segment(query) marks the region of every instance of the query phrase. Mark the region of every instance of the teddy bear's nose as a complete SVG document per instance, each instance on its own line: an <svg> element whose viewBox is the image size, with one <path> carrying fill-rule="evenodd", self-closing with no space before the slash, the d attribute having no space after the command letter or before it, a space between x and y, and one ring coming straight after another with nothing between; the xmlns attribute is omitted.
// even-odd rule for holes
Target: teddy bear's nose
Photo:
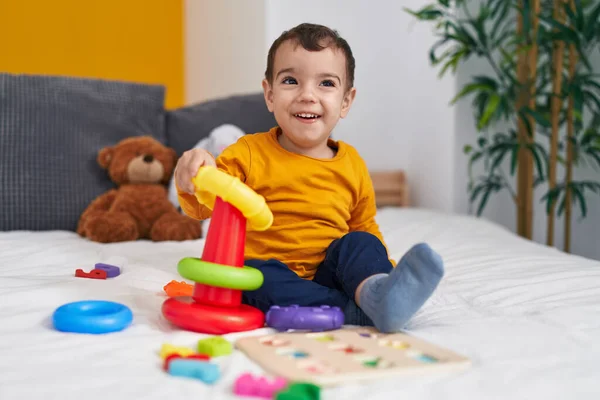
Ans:
<svg viewBox="0 0 600 400"><path fill-rule="evenodd" d="M154 158L151 154L148 154L143 157L143 161L147 163L151 163L152 162Z"/></svg>

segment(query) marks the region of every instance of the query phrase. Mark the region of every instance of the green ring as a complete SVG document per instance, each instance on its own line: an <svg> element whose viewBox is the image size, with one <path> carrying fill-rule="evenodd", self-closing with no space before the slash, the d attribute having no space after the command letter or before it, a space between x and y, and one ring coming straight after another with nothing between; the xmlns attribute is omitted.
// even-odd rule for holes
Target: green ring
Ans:
<svg viewBox="0 0 600 400"><path fill-rule="evenodd" d="M195 257L187 257L180 260L178 264L178 272L181 276L194 282L212 286L238 290L256 290L262 286L264 278L262 272L259 270L248 266L236 267L207 262Z"/></svg>

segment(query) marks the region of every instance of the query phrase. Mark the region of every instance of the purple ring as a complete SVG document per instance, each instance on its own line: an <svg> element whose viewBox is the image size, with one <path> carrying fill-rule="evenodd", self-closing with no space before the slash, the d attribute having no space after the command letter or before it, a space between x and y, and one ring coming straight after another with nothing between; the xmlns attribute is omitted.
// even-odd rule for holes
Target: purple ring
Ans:
<svg viewBox="0 0 600 400"><path fill-rule="evenodd" d="M318 307L292 305L287 307L277 306L271 306L265 317L266 324L270 327L283 331L290 329L300 330L321 331L338 329L344 324L344 315L339 307L332 307L325 305Z"/></svg>
<svg viewBox="0 0 600 400"><path fill-rule="evenodd" d="M116 266L111 265L102 263L96 263L95 265L95 269L98 269L106 271L107 275L107 277L111 278L120 275L120 268Z"/></svg>

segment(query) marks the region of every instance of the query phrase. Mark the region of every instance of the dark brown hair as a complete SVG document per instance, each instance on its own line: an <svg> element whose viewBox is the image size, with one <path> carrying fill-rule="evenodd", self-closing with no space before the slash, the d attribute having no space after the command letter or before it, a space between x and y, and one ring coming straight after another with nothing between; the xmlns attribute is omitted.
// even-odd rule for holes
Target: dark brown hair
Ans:
<svg viewBox="0 0 600 400"><path fill-rule="evenodd" d="M270 84L273 84L274 64L275 55L278 48L286 41L291 40L299 44L305 49L309 51L320 51L331 46L342 51L346 59L347 90L351 89L354 84L354 80L355 60L350 47L346 40L341 37L336 31L322 25L308 23L304 23L284 32L273 42L268 52L267 67L265 73L265 77Z"/></svg>

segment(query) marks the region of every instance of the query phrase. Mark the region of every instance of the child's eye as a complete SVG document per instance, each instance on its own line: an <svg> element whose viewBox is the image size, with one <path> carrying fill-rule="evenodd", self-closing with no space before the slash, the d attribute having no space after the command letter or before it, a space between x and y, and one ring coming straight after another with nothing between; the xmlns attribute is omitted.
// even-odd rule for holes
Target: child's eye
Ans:
<svg viewBox="0 0 600 400"><path fill-rule="evenodd" d="M324 86L331 87L335 87L335 83L331 80L326 80L321 83Z"/></svg>
<svg viewBox="0 0 600 400"><path fill-rule="evenodd" d="M287 77L283 79L282 83L285 84L297 84L297 80L291 77Z"/></svg>

